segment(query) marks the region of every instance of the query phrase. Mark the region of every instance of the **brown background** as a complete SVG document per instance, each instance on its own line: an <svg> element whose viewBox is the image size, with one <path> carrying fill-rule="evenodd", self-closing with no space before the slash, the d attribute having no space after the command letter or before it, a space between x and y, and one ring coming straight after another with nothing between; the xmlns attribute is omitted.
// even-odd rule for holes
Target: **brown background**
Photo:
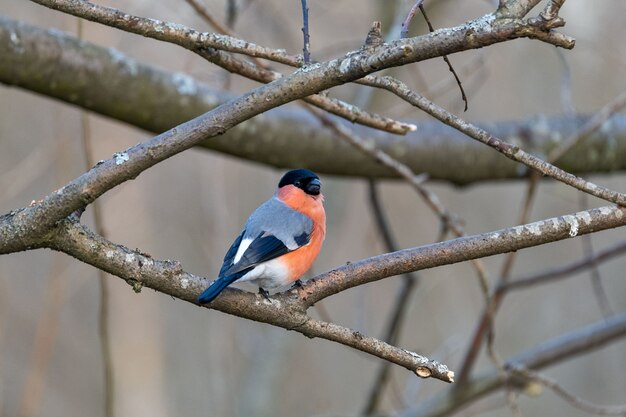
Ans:
<svg viewBox="0 0 626 417"><path fill-rule="evenodd" d="M117 416L320 416L357 414L363 405L380 360L337 345L195 307L147 289L137 296L123 281L110 276L111 304L110 324L115 376L116 412ZM95 270L64 255L44 250L0 257L0 409L3 415L17 415L21 403L36 401L45 416L101 416L102 384L98 334L98 283ZM180 260L188 271L213 278L230 243L251 211L272 193L281 171L203 150L190 150L159 165L101 197L105 229L110 240L151 253L154 257ZM626 4L620 1L588 2L569 0L560 14L568 21L564 32L578 39L574 51L561 51L536 41L519 40L451 57L470 97L470 110L463 116L472 121L523 119L539 114L558 114L568 110L561 99L569 93L576 112L594 112L623 90L626 67ZM24 91L0 86L0 213L29 204L82 173L85 167L80 136L80 110ZM441 360L456 370L483 303L474 273L468 263L422 272L400 345ZM542 341L602 318L586 273L565 282L518 293L508 297L497 319L496 346L505 358ZM323 176L328 218L328 239L313 274L383 251L369 212L364 181ZM359 47L373 19L390 24L391 1L310 1L311 39L313 59L326 59ZM431 186L446 205L466 220L468 234L515 225L526 185L519 182L499 182L457 189L440 183ZM626 347L623 341L545 371L570 390L599 404L624 401ZM85 22L84 38L97 44L117 48L140 61L183 72L221 88L227 80L223 72L183 49ZM263 45L300 52L300 2L294 1L253 1L240 15L235 28L239 36ZM345 292L323 302L333 321L378 337L400 281L393 278ZM432 242L438 233L437 220L407 186L397 182L384 182L383 195L399 241L404 248ZM445 94L433 94L437 102L458 113L462 106L443 61L436 60L393 71L421 92L446 90ZM88 117L97 160L150 137L142 131L96 116ZM177 22L203 30L209 29L183 0L160 2L135 0L106 2L134 14ZM514 277L571 261L583 253L580 238L520 252ZM421 380L398 368L384 404L388 410L415 404L448 387L439 381ZM78 20L24 1L1 0L0 13L38 25L76 33ZM547 180L541 186L532 220L578 211L582 207L577 192ZM492 10L490 1L431 1L430 18L437 27L454 25ZM53 318L45 328L54 338L40 404L36 394L25 389L27 376L35 367L34 340L44 318ZM600 267L611 305L617 312L626 310L626 282L622 273L626 264L621 258ZM585 416L548 392L536 398L520 397L525 415ZM426 117L382 93L375 92L371 108L392 116L421 121ZM508 415L509 410L498 408L505 401L501 392L476 406L487 416ZM596 249L621 238L621 230L592 236ZM363 91L351 85L332 93L355 103ZM622 175L593 178L608 187L624 191ZM229 83L233 91L244 92L254 84L233 76ZM485 260L492 278L499 272L502 256ZM206 1L219 19L223 17L224 1ZM492 366L483 357L477 368ZM564 89L569 70L571 88ZM410 6L401 2L403 16ZM602 205L590 199L588 206Z"/></svg>

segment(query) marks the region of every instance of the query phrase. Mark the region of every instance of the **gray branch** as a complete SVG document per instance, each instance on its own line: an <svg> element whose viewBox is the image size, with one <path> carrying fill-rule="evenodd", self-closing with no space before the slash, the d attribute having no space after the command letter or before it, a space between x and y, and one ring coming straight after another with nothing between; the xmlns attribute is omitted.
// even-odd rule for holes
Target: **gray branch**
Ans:
<svg viewBox="0 0 626 417"><path fill-rule="evenodd" d="M542 343L533 348L507 360L506 364L511 367L522 366L531 369L539 369L562 362L580 354L586 354L605 346L626 336L626 314L622 314L573 331ZM418 408L410 408L401 413L400 417L442 417L451 415L475 401L499 389L503 389L505 385L500 373L496 370L490 370L470 380L462 390L449 389L427 401L420 404ZM522 387L528 380L513 376L510 381L513 384Z"/></svg>
<svg viewBox="0 0 626 417"><path fill-rule="evenodd" d="M615 207L603 207L492 232L380 255L343 266L310 280L297 290L273 296L272 302L257 295L229 288L211 304L211 308L230 314L296 331L310 337L320 337L361 350L407 368L422 377L433 377L452 383L454 374L443 365L416 354L340 326L311 319L306 312L314 303L341 291L398 274L435 267L521 249L621 226L626 225L626 209ZM32 238L27 248L49 248L60 251L123 279L137 291L148 287L192 303L197 303L196 298L207 285L206 279L184 271L180 262L154 260L150 255L115 244L98 235L74 220L64 219L51 228L43 237ZM0 222L19 227L19 212L0 217ZM543 355L543 361L528 362L529 368L550 361L550 355ZM0 253L6 253L7 247L3 247L0 239Z"/></svg>
<svg viewBox="0 0 626 417"><path fill-rule="evenodd" d="M136 61L113 49L103 48L56 30L44 30L0 16L0 82L13 85L70 103L153 132L163 132L212 109L232 98L229 94L218 91L181 73L170 73ZM223 135L199 144L206 148L281 168L305 166L325 174L388 178L397 176L393 171L354 150L338 138L335 132L322 126L318 120L294 105L272 110L232 128ZM457 184L467 184L479 181L526 177L526 168L469 139L457 131L439 122L420 122L418 130L402 137L355 126L358 134L374 141L377 147L408 166L415 172L427 172L432 179L444 180ZM568 172L579 174L612 172L626 169L626 116L616 115L564 158L559 165ZM479 125L494 135L539 156L546 155L585 123L589 117L580 115L573 117L537 117L532 119ZM290 153L283 152L286 143L290 146Z"/></svg>

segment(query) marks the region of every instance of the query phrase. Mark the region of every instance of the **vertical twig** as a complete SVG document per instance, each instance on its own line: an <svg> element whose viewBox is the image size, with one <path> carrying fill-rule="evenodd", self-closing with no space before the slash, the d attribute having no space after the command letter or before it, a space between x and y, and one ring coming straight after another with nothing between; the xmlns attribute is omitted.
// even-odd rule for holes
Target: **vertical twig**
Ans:
<svg viewBox="0 0 626 417"><path fill-rule="evenodd" d="M306 0L301 0L303 19L303 25L302 29L304 41L303 50L303 54L304 64L306 65L310 63L310 43L309 30L308 13L308 9Z"/></svg>
<svg viewBox="0 0 626 417"><path fill-rule="evenodd" d="M104 394L103 404L105 417L112 417L114 408L114 393L112 359L110 341L108 316L109 304L109 292L106 277L106 272L98 268L99 294L99 307L98 328L101 352L101 356L103 372ZM81 113L81 134L86 170L90 169L94 166L95 161L90 132L89 121L87 112L83 110ZM101 236L106 237L103 225L102 216L100 210L100 205L98 201L94 201L92 205L96 232ZM82 38L82 20L78 19L78 37Z"/></svg>
<svg viewBox="0 0 626 417"><path fill-rule="evenodd" d="M419 9L426 22L430 32L434 32L434 28L429 19L423 6L423 0L417 0L409 12L406 18L402 24L401 34L401 38L406 38L408 35L408 31L410 23L417 11ZM464 103L464 111L468 111L468 100L460 79L453 67L449 59L446 55L443 55L443 59L446 63L450 72L452 73L455 80L460 90L462 99Z"/></svg>
<svg viewBox="0 0 626 417"><path fill-rule="evenodd" d="M464 103L464 111L468 111L468 100L460 79L458 75L452 65L447 55L443 55L442 57L444 61L447 65L449 70L452 74L460 90L461 96ZM420 4L419 9L423 16L428 26L430 32L434 32L434 28L429 20L427 16L424 8L422 4Z"/></svg>
<svg viewBox="0 0 626 417"><path fill-rule="evenodd" d="M387 320L386 331L382 339L388 343L395 345L398 339L408 308L412 293L418 283L418 276L415 272L403 276L402 285L398 291L393 305L394 307ZM368 179L368 186L370 207L376 223L378 232L382 236L386 251L391 252L398 250L396 243L379 198L376 182L372 179ZM378 410L384 389L390 377L391 368L388 362L383 362L380 367L369 394L367 398L367 402L362 412L363 416L372 414Z"/></svg>

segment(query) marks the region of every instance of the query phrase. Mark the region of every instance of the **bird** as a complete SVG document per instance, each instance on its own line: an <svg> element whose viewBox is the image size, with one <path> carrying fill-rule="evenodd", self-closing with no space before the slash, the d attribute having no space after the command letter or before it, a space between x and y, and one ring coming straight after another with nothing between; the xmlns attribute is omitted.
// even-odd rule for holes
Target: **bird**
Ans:
<svg viewBox="0 0 626 417"><path fill-rule="evenodd" d="M225 256L217 278L198 298L199 304L206 304L212 301L228 286L236 281L240 282L249 281L258 285L260 294L269 299L268 289L274 289L291 284L300 285L299 278L308 271L320 253L326 232L326 217L323 204L324 198L321 192L321 181L315 173L307 169L295 169L285 173L279 181L277 190L272 197L260 206L250 215L242 231L232 244Z"/></svg>

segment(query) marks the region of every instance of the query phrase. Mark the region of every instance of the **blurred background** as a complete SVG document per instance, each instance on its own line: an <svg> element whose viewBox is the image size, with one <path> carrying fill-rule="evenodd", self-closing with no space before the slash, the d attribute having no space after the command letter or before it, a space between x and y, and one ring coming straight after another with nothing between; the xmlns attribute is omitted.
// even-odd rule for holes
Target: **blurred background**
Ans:
<svg viewBox="0 0 626 417"><path fill-rule="evenodd" d="M343 346L200 308L145 288L139 295L117 277L108 277L110 338L114 372L115 416L359 416L381 361ZM96 270L63 254L42 250L0 257L0 409L3 415L103 416L103 381L98 330L100 289ZM188 272L213 278L217 272L225 252L250 213L272 193L283 171L208 151L192 149L156 166L99 198L104 228L109 240L149 253L155 258L180 260ZM577 39L574 51L562 51L537 41L518 40L450 57L468 93L470 109L462 116L471 121L518 120L567 112L593 113L626 88L625 3L617 0L594 2L568 0L560 13L568 23L563 32ZM31 203L86 171L81 138L81 109L19 89L0 86L0 214ZM421 272L419 286L414 294L398 346L441 360L457 371L484 303L474 272L468 262ZM496 348L505 359L545 340L602 319L587 272L568 280L509 295L496 321ZM372 218L364 179L322 176L328 220L327 242L311 274L385 251ZM315 60L325 60L360 47L373 20L381 20L391 39L399 36L400 24L413 2L339 0L310 2L311 49ZM188 74L213 86L241 93L256 85L221 70L181 48L84 21L83 38L101 46L116 48L139 61ZM469 235L516 225L527 184L512 182L483 183L461 188L442 183L428 184L450 210L464 219ZM619 342L544 370L574 393L599 404L615 404L624 401L626 342ZM239 1L234 30L241 38L296 54L301 52L301 13L299 0ZM395 277L340 293L320 303L333 322L379 337L402 280ZM434 242L439 232L438 221L408 185L397 181L385 181L379 186L393 230L402 248ZM458 90L442 60L433 60L390 72L453 112L463 112ZM450 387L440 381L420 379L396 366L381 409L388 412L415 405ZM151 137L146 132L90 113L88 121L96 161ZM184 0L161 2L134 0L101 2L134 14L176 22L202 30L211 30ZM519 252L512 277L540 271L583 256L580 238ZM581 202L578 192L548 180L540 184L532 221L603 205L591 198ZM420 122L428 117L383 93L347 85L332 91L333 95L393 117ZM38 26L77 33L77 19L25 1L0 0L0 13ZM451 26L492 11L494 1L426 1L431 22L437 27ZM626 310L625 259L619 258L599 267L610 305L616 313ZM520 396L520 408L525 415L587 416L546 391L537 397ZM461 415L509 416L502 391L461 411ZM601 249L620 239L622 230L593 234L593 248ZM624 191L624 174L590 178L610 188ZM226 1L203 0L217 19L226 21ZM484 259L492 279L496 279L503 256ZM426 32L421 17L414 19L412 34ZM493 367L487 357L481 357L476 370ZM93 226L92 209L88 209L84 221Z"/></svg>

